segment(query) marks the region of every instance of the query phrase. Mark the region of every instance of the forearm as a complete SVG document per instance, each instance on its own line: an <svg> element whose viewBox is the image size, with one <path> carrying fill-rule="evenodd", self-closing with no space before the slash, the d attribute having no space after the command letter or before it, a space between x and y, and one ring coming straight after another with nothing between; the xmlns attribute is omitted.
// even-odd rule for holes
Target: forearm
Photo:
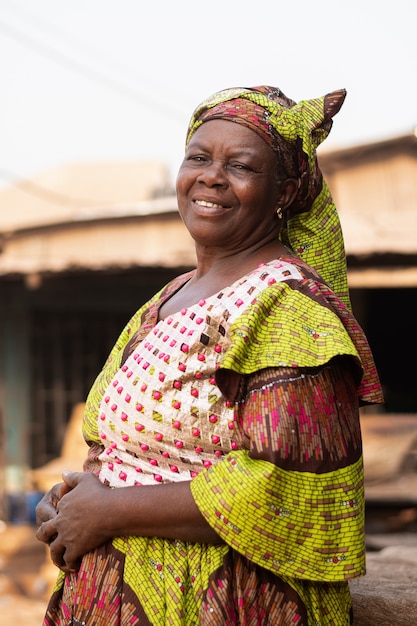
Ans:
<svg viewBox="0 0 417 626"><path fill-rule="evenodd" d="M78 568L81 557L102 544L119 536L131 535L148 537L153 536L199 543L221 544L222 540L203 518L192 496L189 482L148 486L141 486L112 489L104 485L95 477L88 473L70 473L64 477L64 486L61 490L62 496L57 505L57 510L49 514L51 496L46 503L46 515L38 515L41 522L36 535L38 539L50 545L51 558L56 565L67 572Z"/></svg>
<svg viewBox="0 0 417 626"><path fill-rule="evenodd" d="M132 535L149 536L155 536L192 542L217 544L222 542L218 535L209 525L200 512L191 494L189 481L151 486L129 487L111 490L111 505L105 521L109 532L112 536Z"/></svg>

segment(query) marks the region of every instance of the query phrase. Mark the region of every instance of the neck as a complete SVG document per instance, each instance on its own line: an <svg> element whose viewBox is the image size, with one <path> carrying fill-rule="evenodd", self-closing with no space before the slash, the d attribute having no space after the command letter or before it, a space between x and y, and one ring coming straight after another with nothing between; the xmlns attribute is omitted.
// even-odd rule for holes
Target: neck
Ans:
<svg viewBox="0 0 417 626"><path fill-rule="evenodd" d="M227 251L200 246L196 246L198 262L196 272L180 289L163 304L159 311L159 318L163 318L216 293L238 280L255 269L261 264L283 256L292 256L291 252L275 237L274 241L270 241L264 244L251 247L238 251Z"/></svg>
<svg viewBox="0 0 417 626"><path fill-rule="evenodd" d="M257 267L260 263L269 261L280 256L290 254L290 252L275 236L274 238L240 250L226 250L217 248L207 247L196 244L197 268L194 280L198 281L207 277L215 277L218 279L222 276L228 283L229 279L235 280Z"/></svg>

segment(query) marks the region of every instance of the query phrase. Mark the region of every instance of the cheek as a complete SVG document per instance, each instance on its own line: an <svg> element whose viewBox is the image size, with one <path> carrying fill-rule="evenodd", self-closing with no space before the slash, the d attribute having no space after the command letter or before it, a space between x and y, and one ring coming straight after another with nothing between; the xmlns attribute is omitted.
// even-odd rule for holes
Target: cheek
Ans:
<svg viewBox="0 0 417 626"><path fill-rule="evenodd" d="M262 213L269 212L267 207L271 207L273 203L272 199L271 194L267 193L265 189L257 189L249 188L241 193L241 198L242 202L246 207L260 216Z"/></svg>
<svg viewBox="0 0 417 626"><path fill-rule="evenodd" d="M188 200L190 191L192 184L190 181L189 176L185 175L180 169L180 171L177 176L176 183L176 189L177 205L179 213L183 221L185 220L188 213Z"/></svg>
<svg viewBox="0 0 417 626"><path fill-rule="evenodd" d="M176 180L176 189L177 197L184 197L190 188L192 183L190 180L190 176L187 175L185 171L181 168L178 173Z"/></svg>
<svg viewBox="0 0 417 626"><path fill-rule="evenodd" d="M178 174L177 174L175 186L176 190L177 195L178 194L181 188L182 181L182 177L181 170L179 170Z"/></svg>

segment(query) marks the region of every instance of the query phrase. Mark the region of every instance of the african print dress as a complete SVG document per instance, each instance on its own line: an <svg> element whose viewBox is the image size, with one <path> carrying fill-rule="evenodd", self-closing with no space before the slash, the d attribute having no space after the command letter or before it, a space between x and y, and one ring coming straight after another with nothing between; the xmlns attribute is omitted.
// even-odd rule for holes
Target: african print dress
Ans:
<svg viewBox="0 0 417 626"><path fill-rule="evenodd" d="M159 321L158 308L193 275L179 276L137 312L122 333L87 399L83 433L91 448L85 470L95 472L103 484L119 488L188 480L200 511L225 542L218 546L147 537L121 536L84 556L79 572L60 576L46 613L44 625L136 626L225 625L345 626L351 623L351 603L348 580L365 572L363 474L358 404L382 401L380 387L367 341L350 312L307 266L291 257L264 264L226 289Z"/></svg>

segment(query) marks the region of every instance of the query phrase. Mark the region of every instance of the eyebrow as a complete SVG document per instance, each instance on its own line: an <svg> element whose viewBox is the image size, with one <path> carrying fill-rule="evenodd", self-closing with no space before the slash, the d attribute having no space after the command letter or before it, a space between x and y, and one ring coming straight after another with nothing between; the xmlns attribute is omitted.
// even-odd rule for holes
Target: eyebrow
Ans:
<svg viewBox="0 0 417 626"><path fill-rule="evenodd" d="M256 156L258 151L254 148L247 147L243 146L236 146L231 153L231 155L239 155ZM196 140L191 146L191 140L186 149L186 150L195 149L205 151L210 151L206 144L198 140Z"/></svg>

